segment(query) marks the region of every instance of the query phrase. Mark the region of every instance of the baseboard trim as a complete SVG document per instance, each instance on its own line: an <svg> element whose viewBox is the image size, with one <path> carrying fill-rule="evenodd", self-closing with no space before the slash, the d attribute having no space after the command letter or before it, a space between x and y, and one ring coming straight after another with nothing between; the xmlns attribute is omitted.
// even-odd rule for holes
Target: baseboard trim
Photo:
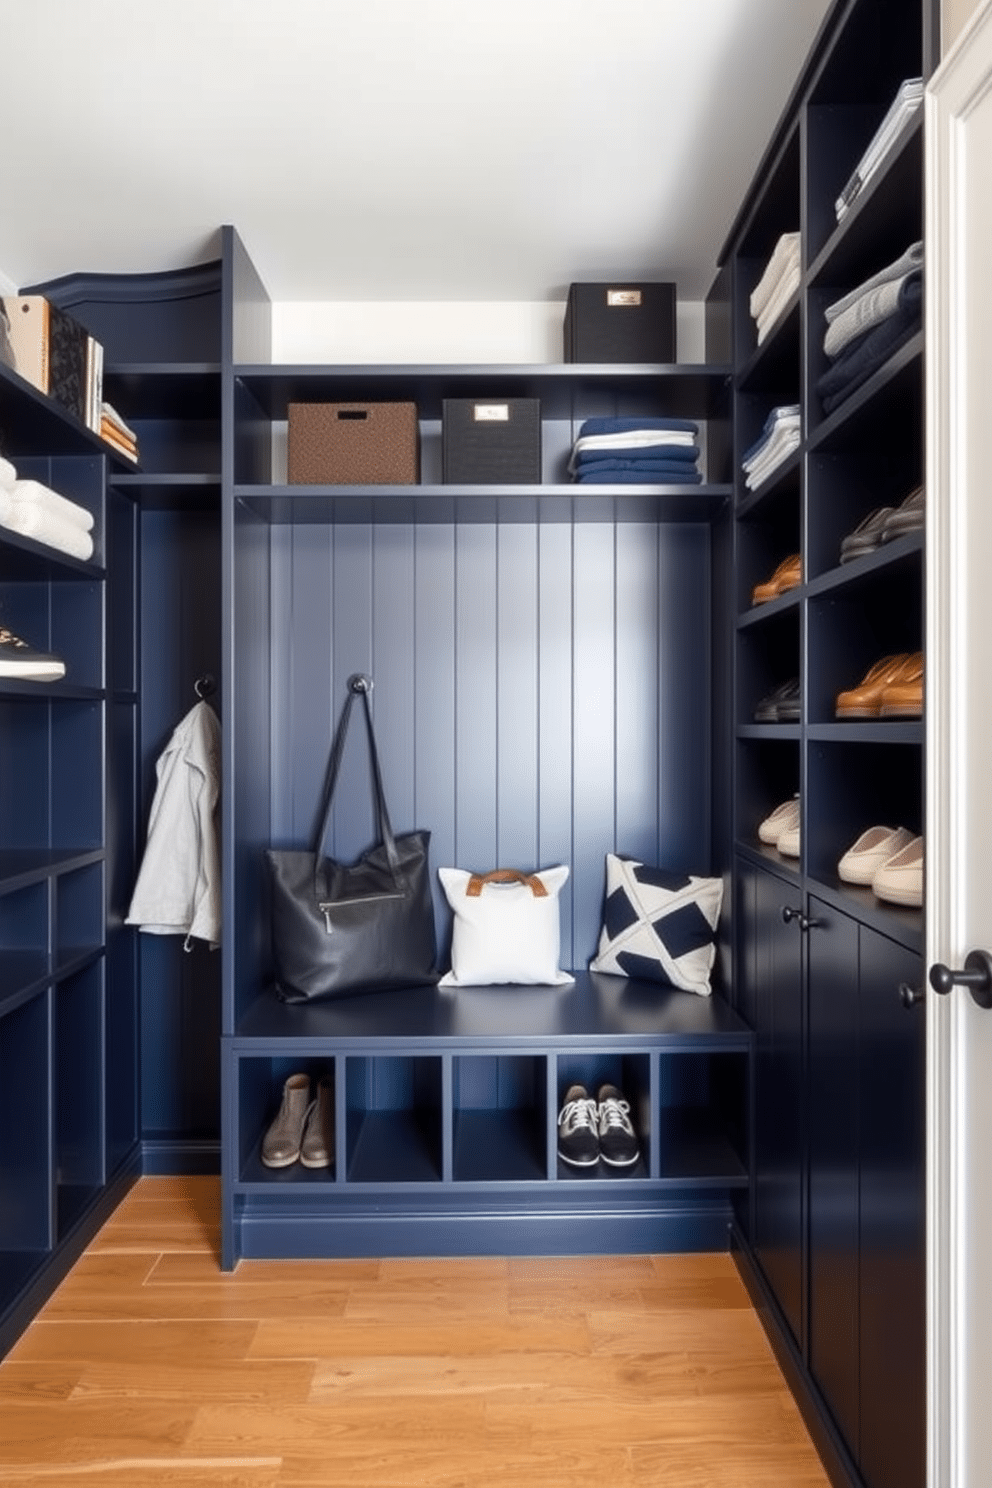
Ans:
<svg viewBox="0 0 992 1488"><path fill-rule="evenodd" d="M730 1253L750 1298L833 1488L864 1488L863 1480L840 1435L819 1392L811 1378L784 1318L747 1243L735 1223L730 1233Z"/></svg>
<svg viewBox="0 0 992 1488"><path fill-rule="evenodd" d="M141 1145L142 1174L148 1176L189 1176L200 1175L219 1176L221 1171L221 1149L219 1140L190 1140L163 1138L144 1140Z"/></svg>

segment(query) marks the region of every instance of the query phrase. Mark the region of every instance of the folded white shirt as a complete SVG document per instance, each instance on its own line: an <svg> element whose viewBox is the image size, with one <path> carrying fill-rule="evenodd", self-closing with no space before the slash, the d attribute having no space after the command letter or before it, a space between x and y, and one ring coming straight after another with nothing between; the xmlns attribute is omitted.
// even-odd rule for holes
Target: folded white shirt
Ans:
<svg viewBox="0 0 992 1488"><path fill-rule="evenodd" d="M17 479L17 473L15 467L7 460L0 456L0 488L7 489L12 489Z"/></svg>

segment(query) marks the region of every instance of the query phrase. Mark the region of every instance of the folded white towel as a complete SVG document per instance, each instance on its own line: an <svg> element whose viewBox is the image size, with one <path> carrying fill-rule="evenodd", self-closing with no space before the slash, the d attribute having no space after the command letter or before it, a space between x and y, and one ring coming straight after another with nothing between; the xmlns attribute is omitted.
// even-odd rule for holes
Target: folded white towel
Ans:
<svg viewBox="0 0 992 1488"><path fill-rule="evenodd" d="M7 460L0 456L0 488L4 488L8 489L12 488L17 479L17 473L15 467Z"/></svg>
<svg viewBox="0 0 992 1488"><path fill-rule="evenodd" d="M799 232L782 234L776 244L771 257L761 277L750 298L751 315L757 318L764 309L782 278L791 270L800 267L801 242Z"/></svg>
<svg viewBox="0 0 992 1488"><path fill-rule="evenodd" d="M87 532L91 531L94 525L93 515L85 508L66 498L39 482L32 480L17 480L11 490L15 502L39 507L49 512L61 521L69 522Z"/></svg>
<svg viewBox="0 0 992 1488"><path fill-rule="evenodd" d="M799 288L801 280L801 269L797 263L784 274L764 308L756 318L757 334L757 343L761 345L775 325Z"/></svg>
<svg viewBox="0 0 992 1488"><path fill-rule="evenodd" d="M73 522L63 521L51 511L39 505L12 499L8 513L1 520L3 526L22 535L86 561L93 556L93 540L90 534Z"/></svg>

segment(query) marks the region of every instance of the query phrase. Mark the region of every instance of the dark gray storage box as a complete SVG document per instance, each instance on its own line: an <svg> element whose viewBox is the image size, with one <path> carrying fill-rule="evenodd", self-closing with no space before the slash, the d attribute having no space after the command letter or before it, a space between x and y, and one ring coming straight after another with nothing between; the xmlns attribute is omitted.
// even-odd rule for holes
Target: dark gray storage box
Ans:
<svg viewBox="0 0 992 1488"><path fill-rule="evenodd" d="M569 363L672 363L676 361L676 287L674 282L656 281L636 284L600 283L573 283L569 289L564 325L564 362Z"/></svg>
<svg viewBox="0 0 992 1488"><path fill-rule="evenodd" d="M539 484L541 480L541 417L539 400L524 398L444 399L442 414L442 479L445 484Z"/></svg>

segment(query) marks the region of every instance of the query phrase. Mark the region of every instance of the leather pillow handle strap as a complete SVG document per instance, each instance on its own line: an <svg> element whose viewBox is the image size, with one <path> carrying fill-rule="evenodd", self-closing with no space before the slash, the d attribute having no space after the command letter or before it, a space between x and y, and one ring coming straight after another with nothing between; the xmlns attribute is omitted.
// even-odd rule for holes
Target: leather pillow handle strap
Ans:
<svg viewBox="0 0 992 1488"><path fill-rule="evenodd" d="M326 774L318 826L313 846L315 861L319 859L329 829L333 800L355 697L361 696L364 707L378 834L385 848L387 859L395 878L400 876L399 857L387 808L368 695L371 689L371 679L361 674L356 674L349 679L349 691L334 737Z"/></svg>
<svg viewBox="0 0 992 1488"><path fill-rule="evenodd" d="M518 882L529 886L535 898L547 897L547 890L538 876L511 869L497 869L481 875L475 873L470 877L466 890L466 897L480 897L484 884L491 883L507 883Z"/></svg>

